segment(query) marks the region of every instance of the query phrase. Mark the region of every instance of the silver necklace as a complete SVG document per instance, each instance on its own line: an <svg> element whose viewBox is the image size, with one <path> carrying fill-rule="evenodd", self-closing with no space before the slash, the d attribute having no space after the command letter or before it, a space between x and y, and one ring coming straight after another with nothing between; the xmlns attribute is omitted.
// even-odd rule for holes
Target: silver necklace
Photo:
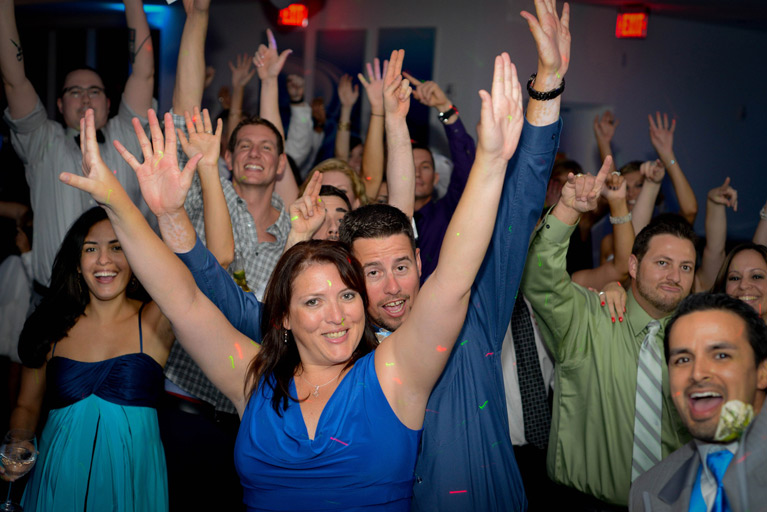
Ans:
<svg viewBox="0 0 767 512"><path fill-rule="evenodd" d="M321 385L315 385L308 381L303 375L303 372L300 376L302 380L315 389L311 392L312 396L316 398L319 397L319 392L320 388L325 386L331 383L336 380L340 377L341 371L337 376L325 383Z"/></svg>

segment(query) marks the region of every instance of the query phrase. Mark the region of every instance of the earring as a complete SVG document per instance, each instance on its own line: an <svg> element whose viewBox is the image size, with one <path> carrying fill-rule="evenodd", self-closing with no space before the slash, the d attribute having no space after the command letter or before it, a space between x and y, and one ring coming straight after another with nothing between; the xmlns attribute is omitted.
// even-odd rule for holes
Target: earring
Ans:
<svg viewBox="0 0 767 512"><path fill-rule="evenodd" d="M286 328L283 332L283 337L285 345L286 344L288 343L288 331Z"/></svg>

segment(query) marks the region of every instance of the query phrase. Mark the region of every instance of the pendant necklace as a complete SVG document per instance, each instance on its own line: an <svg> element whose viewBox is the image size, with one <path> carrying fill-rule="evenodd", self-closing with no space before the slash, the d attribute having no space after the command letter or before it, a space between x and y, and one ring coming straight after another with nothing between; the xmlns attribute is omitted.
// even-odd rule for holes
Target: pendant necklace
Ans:
<svg viewBox="0 0 767 512"><path fill-rule="evenodd" d="M310 393L315 398L319 397L319 389L329 384L340 377L341 372L335 377L327 382L321 385L315 385L310 382L304 377L303 373L299 376L308 384L315 389Z"/></svg>

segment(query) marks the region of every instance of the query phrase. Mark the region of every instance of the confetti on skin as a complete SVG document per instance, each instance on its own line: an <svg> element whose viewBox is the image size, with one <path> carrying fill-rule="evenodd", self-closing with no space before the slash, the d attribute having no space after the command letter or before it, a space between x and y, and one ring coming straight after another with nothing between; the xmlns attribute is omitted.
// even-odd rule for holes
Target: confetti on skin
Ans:
<svg viewBox="0 0 767 512"><path fill-rule="evenodd" d="M466 344L468 341L469 340L464 340L460 345L462 346Z"/></svg>
<svg viewBox="0 0 767 512"><path fill-rule="evenodd" d="M230 355L229 358L231 362L232 367L234 370L235 366L234 363L234 359L232 355Z"/></svg>
<svg viewBox="0 0 767 512"><path fill-rule="evenodd" d="M494 354L494 352L491 352L487 353L485 357L487 357Z"/></svg>
<svg viewBox="0 0 767 512"><path fill-rule="evenodd" d="M449 491L449 494L454 494L467 493L467 490L458 490L454 491Z"/></svg>
<svg viewBox="0 0 767 512"><path fill-rule="evenodd" d="M330 439L344 445L344 446L348 446L348 443L346 443L337 439L333 437L330 437Z"/></svg>
<svg viewBox="0 0 767 512"><path fill-rule="evenodd" d="M561 79L561 77L557 71L556 74L555 72L557 78L560 79Z"/></svg>
<svg viewBox="0 0 767 512"><path fill-rule="evenodd" d="M329 287L332 287L331 281L329 280L327 280Z"/></svg>
<svg viewBox="0 0 767 512"><path fill-rule="evenodd" d="M538 261L538 266L541 267L542 265L542 261L540 256L539 254L537 255Z"/></svg>
<svg viewBox="0 0 767 512"><path fill-rule="evenodd" d="M366 180L371 181L372 179L372 177L368 176L367 175Z"/></svg>
<svg viewBox="0 0 767 512"><path fill-rule="evenodd" d="M488 401L486 401L482 404L484 405L479 406L480 409L484 409L488 403Z"/></svg>
<svg viewBox="0 0 767 512"><path fill-rule="evenodd" d="M456 236L460 236L460 233L457 233Z"/></svg>
<svg viewBox="0 0 767 512"><path fill-rule="evenodd" d="M322 201L321 197L318 197L318 203L321 203Z"/></svg>
<svg viewBox="0 0 767 512"><path fill-rule="evenodd" d="M394 365L393 361L392 363L388 363L388 362L384 364L388 367L389 366L394 366Z"/></svg>
<svg viewBox="0 0 767 512"><path fill-rule="evenodd" d="M395 377L393 380L400 385L402 384L401 380L400 379Z"/></svg>
<svg viewBox="0 0 767 512"><path fill-rule="evenodd" d="M439 352L443 352L447 350L447 348L438 345L436 349Z"/></svg>
<svg viewBox="0 0 767 512"><path fill-rule="evenodd" d="M112 189L109 189L108 192L106 200L106 204L109 205L110 203L110 198L112 191Z"/></svg>
<svg viewBox="0 0 767 512"><path fill-rule="evenodd" d="M239 359L242 360L243 358L243 356L241 348L239 344L240 343L235 343L234 345L238 353Z"/></svg>
<svg viewBox="0 0 767 512"><path fill-rule="evenodd" d="M510 122L513 121L513 116L511 115L507 115L507 118Z"/></svg>
<svg viewBox="0 0 767 512"><path fill-rule="evenodd" d="M291 222L292 222L298 219L299 218L297 214L296 216L295 216L291 218Z"/></svg>

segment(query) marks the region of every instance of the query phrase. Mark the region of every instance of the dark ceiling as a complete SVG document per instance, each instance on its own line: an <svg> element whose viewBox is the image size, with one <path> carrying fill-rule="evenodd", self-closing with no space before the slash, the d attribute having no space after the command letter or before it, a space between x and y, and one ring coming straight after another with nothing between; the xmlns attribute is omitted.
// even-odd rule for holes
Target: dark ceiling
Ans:
<svg viewBox="0 0 767 512"><path fill-rule="evenodd" d="M649 8L651 14L660 15L705 22L758 30L767 30L767 0L668 0L639 2L635 0L568 0L573 3L597 5L612 7L616 9L623 6L630 6L643 5Z"/></svg>

